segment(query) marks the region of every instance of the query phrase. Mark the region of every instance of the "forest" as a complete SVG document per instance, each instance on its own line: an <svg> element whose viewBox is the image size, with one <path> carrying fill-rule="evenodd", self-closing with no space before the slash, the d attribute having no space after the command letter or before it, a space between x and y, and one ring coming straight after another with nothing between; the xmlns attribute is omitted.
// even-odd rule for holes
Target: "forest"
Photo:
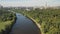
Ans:
<svg viewBox="0 0 60 34"><path fill-rule="evenodd" d="M29 11L25 10L15 9L14 11L22 14L26 16L30 16L29 17L34 19L39 25L40 23L40 25L42 29L41 28L42 31L40 32L43 32L45 34L60 34L60 9L54 9L50 8L46 9L42 9L36 8L35 10L31 10Z"/></svg>
<svg viewBox="0 0 60 34"><path fill-rule="evenodd" d="M15 13L11 13L13 12L7 10L3 8L1 9L0 10L0 34L8 34L11 28L13 23L14 23L16 17Z"/></svg>

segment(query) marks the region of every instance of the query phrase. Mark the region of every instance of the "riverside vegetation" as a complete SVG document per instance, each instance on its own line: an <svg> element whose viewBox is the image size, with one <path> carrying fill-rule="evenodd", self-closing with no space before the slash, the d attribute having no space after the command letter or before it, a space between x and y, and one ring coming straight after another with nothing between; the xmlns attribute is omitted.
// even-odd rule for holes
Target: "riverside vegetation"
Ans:
<svg viewBox="0 0 60 34"><path fill-rule="evenodd" d="M41 9L37 8L34 10L29 10L31 11L17 9L13 10L15 11L25 15L25 16L29 16L29 17L34 19L39 25L40 23L41 29L39 29L43 31L40 31L44 34L60 34L60 9L49 9L51 8L47 9Z"/></svg>
<svg viewBox="0 0 60 34"><path fill-rule="evenodd" d="M12 26L15 21L16 17L15 13L9 12L8 10L4 9L0 9L0 34L9 34L10 29L11 31Z"/></svg>

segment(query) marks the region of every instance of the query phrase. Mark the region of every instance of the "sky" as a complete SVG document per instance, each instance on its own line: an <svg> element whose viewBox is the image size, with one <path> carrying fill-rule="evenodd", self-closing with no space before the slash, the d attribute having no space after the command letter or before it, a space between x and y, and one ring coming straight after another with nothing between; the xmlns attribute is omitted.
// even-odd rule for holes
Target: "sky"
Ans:
<svg viewBox="0 0 60 34"><path fill-rule="evenodd" d="M5 7L13 6L14 7L23 6L27 7L34 6L46 6L47 3L47 6L60 6L60 0L0 0L0 4L4 6Z"/></svg>

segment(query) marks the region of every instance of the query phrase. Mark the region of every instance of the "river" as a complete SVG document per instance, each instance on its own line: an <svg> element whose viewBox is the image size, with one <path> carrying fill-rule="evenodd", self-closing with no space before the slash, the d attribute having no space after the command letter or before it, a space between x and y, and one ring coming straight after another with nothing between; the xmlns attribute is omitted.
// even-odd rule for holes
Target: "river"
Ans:
<svg viewBox="0 0 60 34"><path fill-rule="evenodd" d="M32 23L34 22L32 21L26 17L19 13L16 13L17 18L16 22L13 26L11 31L10 34L40 34L39 28L35 25L37 24Z"/></svg>

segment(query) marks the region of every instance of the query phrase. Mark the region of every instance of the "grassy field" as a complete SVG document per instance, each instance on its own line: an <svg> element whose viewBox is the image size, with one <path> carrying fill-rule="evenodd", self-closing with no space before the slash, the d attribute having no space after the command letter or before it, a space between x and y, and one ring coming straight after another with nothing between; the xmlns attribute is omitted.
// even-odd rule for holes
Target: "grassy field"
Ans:
<svg viewBox="0 0 60 34"><path fill-rule="evenodd" d="M16 16L15 13L9 12L8 10L4 9L0 9L0 34L8 34L3 32L10 30L8 29L11 29L11 26L15 20Z"/></svg>
<svg viewBox="0 0 60 34"><path fill-rule="evenodd" d="M39 25L40 23L41 29L42 31L40 32L43 32L45 34L60 34L60 9L40 9L36 8L38 9L28 11L26 10L15 9L14 11L18 12L25 15L26 16L30 16L30 18L33 18Z"/></svg>

